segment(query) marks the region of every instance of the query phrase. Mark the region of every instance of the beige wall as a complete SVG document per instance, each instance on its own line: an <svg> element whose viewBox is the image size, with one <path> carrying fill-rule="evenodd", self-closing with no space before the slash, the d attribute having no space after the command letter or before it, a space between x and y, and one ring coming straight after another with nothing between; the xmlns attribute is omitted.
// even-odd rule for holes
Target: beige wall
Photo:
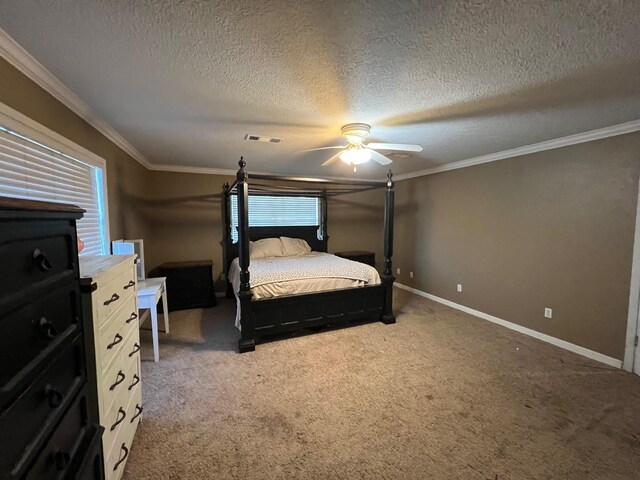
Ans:
<svg viewBox="0 0 640 480"><path fill-rule="evenodd" d="M109 218L111 237L115 239L123 237L128 238L144 237L146 233L145 223L140 210L140 199L146 196L146 169L81 118L0 57L0 101L59 134L89 150L106 160L109 207Z"/></svg>
<svg viewBox="0 0 640 480"><path fill-rule="evenodd" d="M149 187L143 210L149 225L148 235L145 239L147 271L164 262L211 259L214 263L214 277L218 283L218 292L223 284L219 279L222 269L222 249L221 244L223 232L222 201L222 187L225 182L233 182L233 177L197 174L149 171L147 179Z"/></svg>
<svg viewBox="0 0 640 480"><path fill-rule="evenodd" d="M623 358L630 281L640 159L640 132L399 182L397 188L395 267L401 267L399 282L452 301L619 359ZM553 319L543 318L544 307L553 308ZM457 283L463 283L463 293L456 292ZM416 274L413 280L408 277L411 270Z"/></svg>
<svg viewBox="0 0 640 480"><path fill-rule="evenodd" d="M380 271L383 265L383 244L384 188L370 191L330 198L328 204L329 252L360 250L373 251L376 255L376 265Z"/></svg>

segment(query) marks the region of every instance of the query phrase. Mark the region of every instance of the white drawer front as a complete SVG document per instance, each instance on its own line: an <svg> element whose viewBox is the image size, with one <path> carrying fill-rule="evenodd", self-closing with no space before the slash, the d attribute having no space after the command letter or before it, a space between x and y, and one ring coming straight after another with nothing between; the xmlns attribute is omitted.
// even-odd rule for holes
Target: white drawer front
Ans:
<svg viewBox="0 0 640 480"><path fill-rule="evenodd" d="M125 467L126 462L128 458L133 440L135 430L129 429L121 429L119 431L112 448L109 454L104 456L105 480L118 480L122 477Z"/></svg>
<svg viewBox="0 0 640 480"><path fill-rule="evenodd" d="M116 431L111 446L107 448L103 438L103 452L110 452L105 455L105 476L106 480L119 480L122 476L124 469L137 427L142 415L141 389L137 388L132 397L127 412L127 416Z"/></svg>
<svg viewBox="0 0 640 480"><path fill-rule="evenodd" d="M99 284L94 296L96 303L99 319L94 319L94 323L100 326L109 319L112 314L117 311L126 300L136 293L136 278L135 269L131 268L121 273L114 279L103 285Z"/></svg>
<svg viewBox="0 0 640 480"><path fill-rule="evenodd" d="M118 394L102 420L105 425L105 431L103 435L103 450L105 453L110 452L118 435L121 430L131 430L133 426L137 426L136 412L135 409L136 404L140 404L141 396L139 362L137 357L132 359L126 371L128 379L125 383L126 387L118 393Z"/></svg>
<svg viewBox="0 0 640 480"><path fill-rule="evenodd" d="M106 372L114 360L124 353L125 341L129 336L133 330L137 330L139 326L137 305L135 296L131 296L116 312L114 312L111 318L101 326L96 344L96 352L98 359L98 367L100 372Z"/></svg>
<svg viewBox="0 0 640 480"><path fill-rule="evenodd" d="M121 349L121 353L99 380L98 389L98 394L100 406L100 413L101 421L111 410L117 398L122 395L126 395L131 385L139 382L140 374L138 366L139 355L136 351L135 345L139 342L138 330L132 331ZM107 420L102 424L108 429ZM128 354L133 352L132 356Z"/></svg>

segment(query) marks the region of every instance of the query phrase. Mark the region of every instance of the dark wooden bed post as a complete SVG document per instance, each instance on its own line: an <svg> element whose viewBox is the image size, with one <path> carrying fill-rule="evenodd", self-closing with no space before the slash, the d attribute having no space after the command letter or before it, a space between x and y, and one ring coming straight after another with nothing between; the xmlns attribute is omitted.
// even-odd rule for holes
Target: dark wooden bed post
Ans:
<svg viewBox="0 0 640 480"><path fill-rule="evenodd" d="M223 266L226 277L226 298L233 298L233 288L228 277L228 269L230 252L228 250L229 239L231 239L232 232L231 217L231 191L229 183L225 182L223 186L224 206L223 204L224 213L225 230L223 244Z"/></svg>
<svg viewBox="0 0 640 480"><path fill-rule="evenodd" d="M241 335L238 345L239 352L242 353L255 350L254 329L254 321L251 303L250 279L249 266L250 261L249 252L249 222L248 199L248 176L245 169L246 163L241 156L239 163L240 168L237 173L238 238L239 250L239 263L240 271L239 276L240 282L238 294L238 298L240 303L240 313Z"/></svg>
<svg viewBox="0 0 640 480"><path fill-rule="evenodd" d="M329 240L328 231L328 219L327 221L328 213L328 202L327 189L323 188L321 199L321 224L320 228L321 228L322 239L325 243L326 247L326 251L328 251L328 238Z"/></svg>
<svg viewBox="0 0 640 480"><path fill-rule="evenodd" d="M385 300L384 311L379 320L386 324L390 324L395 323L396 319L393 313L393 285L395 278L392 271L393 240L394 218L394 184L392 179L393 175L390 169L387 178L385 200L384 231L384 271L381 279L385 289Z"/></svg>

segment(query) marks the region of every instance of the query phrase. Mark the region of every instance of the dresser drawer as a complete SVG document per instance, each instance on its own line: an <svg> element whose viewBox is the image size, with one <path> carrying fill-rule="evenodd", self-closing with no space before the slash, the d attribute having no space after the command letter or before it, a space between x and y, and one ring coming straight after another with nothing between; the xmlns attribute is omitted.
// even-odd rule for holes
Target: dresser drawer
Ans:
<svg viewBox="0 0 640 480"><path fill-rule="evenodd" d="M137 303L135 296L131 296L125 302L112 316L107 322L103 323L99 331L95 348L99 360L98 367L100 372L106 371L112 363L120 354L125 345L125 341L131 332L139 328Z"/></svg>
<svg viewBox="0 0 640 480"><path fill-rule="evenodd" d="M121 429L109 454L105 455L105 476L107 480L119 480L122 476L125 468L126 462L129 456L133 440L135 433L135 429Z"/></svg>
<svg viewBox="0 0 640 480"><path fill-rule="evenodd" d="M17 387L33 374L38 366L48 360L48 356L80 330L79 320L80 316L79 288L77 283L71 283L38 298L34 302L16 310L0 320L0 366L0 409L9 395L13 395Z"/></svg>
<svg viewBox="0 0 640 480"><path fill-rule="evenodd" d="M135 295L136 285L136 274L134 268L128 268L114 279L103 285L98 285L98 289L95 293L95 299L97 303L98 319L98 325L102 325L114 313L125 303L128 298Z"/></svg>
<svg viewBox="0 0 640 480"><path fill-rule="evenodd" d="M103 417L102 421L105 426L105 432L103 438L104 452L110 452L116 437L122 429L131 429L132 420L136 421L137 413L135 405L141 405L141 396L139 362L137 358L132 358L127 369L127 380L124 387L116 396L106 415Z"/></svg>
<svg viewBox="0 0 640 480"><path fill-rule="evenodd" d="M103 376L98 378L99 384L100 412L101 422L105 428L109 428L113 419L110 415L113 408L117 409L116 400L119 399L121 406L126 406L127 402L121 399L129 396L130 386L140 381L139 362L139 353L135 346L137 342L137 331L133 331L126 343L122 354L107 371Z"/></svg>
<svg viewBox="0 0 640 480"><path fill-rule="evenodd" d="M75 229L67 222L25 223L10 223L2 226L0 233L0 264L3 272L11 272L11 275L0 275L0 314L16 302L33 297L34 292L70 279L77 279L78 273Z"/></svg>
<svg viewBox="0 0 640 480"><path fill-rule="evenodd" d="M13 440L3 445L0 457L0 471L8 471L19 467L24 463L24 459L33 454L33 450L39 446L47 433L85 382L86 376L84 361L84 351L81 338L77 337L73 344L66 348L56 357L52 358L50 364L15 402L0 415L0 432L9 437Z"/></svg>
<svg viewBox="0 0 640 480"><path fill-rule="evenodd" d="M94 428L88 424L88 407L86 394L81 392L68 410L55 431L38 457L26 476L26 480L40 480L44 479L51 480L66 478L69 472L69 466L78 462L80 456L84 454L82 447L86 440L86 435Z"/></svg>

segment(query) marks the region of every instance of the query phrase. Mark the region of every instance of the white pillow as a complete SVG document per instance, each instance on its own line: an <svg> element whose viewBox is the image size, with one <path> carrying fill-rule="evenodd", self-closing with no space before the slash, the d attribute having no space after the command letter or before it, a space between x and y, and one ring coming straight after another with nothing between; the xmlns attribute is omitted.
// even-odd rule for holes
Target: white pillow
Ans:
<svg viewBox="0 0 640 480"><path fill-rule="evenodd" d="M297 238L284 237L280 237L283 249L283 256L298 256L307 254L311 252L311 248L305 240Z"/></svg>
<svg viewBox="0 0 640 480"><path fill-rule="evenodd" d="M281 240L278 238L268 238L250 242L249 249L250 259L254 259L270 257L279 257L284 256L283 248Z"/></svg>

